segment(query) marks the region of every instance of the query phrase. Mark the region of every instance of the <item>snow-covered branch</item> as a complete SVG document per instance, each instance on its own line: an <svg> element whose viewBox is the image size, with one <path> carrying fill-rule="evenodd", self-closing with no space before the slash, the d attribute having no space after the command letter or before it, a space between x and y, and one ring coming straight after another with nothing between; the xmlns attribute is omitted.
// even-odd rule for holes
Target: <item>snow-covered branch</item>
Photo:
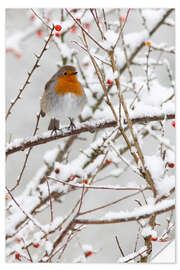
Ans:
<svg viewBox="0 0 180 270"><path fill-rule="evenodd" d="M38 136L38 135L24 139L15 139L14 141L7 145L6 154L7 156L18 151L23 151L28 148L31 147L39 145L56 140L62 138L79 134L86 132L90 132L92 133L96 131L96 130L108 128L117 126L117 122L113 120L106 121L98 121L91 123L91 122L79 124L76 128L72 129L66 128L61 129L54 134L52 136L50 132L48 132L41 135L43 136ZM155 115L157 116L152 116L133 118L131 119L133 124L138 123L145 123L153 121L158 121L163 120L165 116L163 115ZM169 114L165 117L170 120L175 118L175 114ZM124 120L124 124L126 124L126 120Z"/></svg>
<svg viewBox="0 0 180 270"><path fill-rule="evenodd" d="M75 223L80 224L108 224L126 222L132 221L136 221L140 219L145 219L155 214L158 215L174 209L175 207L175 200L171 199L172 200L165 200L155 205L143 206L136 209L131 212L124 212L122 211L118 213L112 212L107 213L105 216L99 219L91 219L93 218L85 219L79 218L74 221Z"/></svg>

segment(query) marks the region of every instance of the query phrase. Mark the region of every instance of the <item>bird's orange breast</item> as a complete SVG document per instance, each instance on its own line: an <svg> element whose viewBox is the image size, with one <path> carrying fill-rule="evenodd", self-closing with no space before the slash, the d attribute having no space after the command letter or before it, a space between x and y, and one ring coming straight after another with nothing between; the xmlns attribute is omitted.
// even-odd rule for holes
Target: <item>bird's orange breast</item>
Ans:
<svg viewBox="0 0 180 270"><path fill-rule="evenodd" d="M76 76L68 76L66 77L62 77L55 79L57 80L57 84L54 86L55 90L58 95L64 95L70 93L72 93L76 95L77 96L81 96L83 94L83 90Z"/></svg>

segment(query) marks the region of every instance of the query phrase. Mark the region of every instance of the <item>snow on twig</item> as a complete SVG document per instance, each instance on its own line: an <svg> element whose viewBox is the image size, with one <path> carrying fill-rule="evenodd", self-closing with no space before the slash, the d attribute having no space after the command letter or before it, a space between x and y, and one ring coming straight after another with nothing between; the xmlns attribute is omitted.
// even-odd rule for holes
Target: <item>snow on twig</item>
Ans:
<svg viewBox="0 0 180 270"><path fill-rule="evenodd" d="M137 257L145 255L147 251L147 247L145 246L143 246L143 247L138 250L138 251L128 254L128 255L118 259L118 263L127 263L137 258Z"/></svg>

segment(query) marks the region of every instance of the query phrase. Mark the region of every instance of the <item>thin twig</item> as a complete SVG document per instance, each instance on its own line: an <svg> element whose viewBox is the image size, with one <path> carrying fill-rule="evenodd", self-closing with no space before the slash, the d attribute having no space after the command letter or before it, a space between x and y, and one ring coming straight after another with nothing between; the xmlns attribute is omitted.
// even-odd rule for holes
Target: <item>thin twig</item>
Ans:
<svg viewBox="0 0 180 270"><path fill-rule="evenodd" d="M96 55L93 55L93 57L100 61L104 64L109 65L107 66L111 66L111 64L106 61L105 61L101 59ZM87 53L88 53L87 49L81 44L75 40L72 41L72 42L79 46L81 48Z"/></svg>
<svg viewBox="0 0 180 270"><path fill-rule="evenodd" d="M37 14L33 8L31 8L31 10L38 19L50 30L53 29L41 18L43 17L41 17Z"/></svg>
<svg viewBox="0 0 180 270"><path fill-rule="evenodd" d="M6 189L11 198L17 206L26 217L31 220L34 225L40 229L40 231L42 231L45 235L47 234L42 228L37 221L36 222L34 218L32 218L31 214L25 212L19 204L15 199L8 188L6 186Z"/></svg>
<svg viewBox="0 0 180 270"><path fill-rule="evenodd" d="M136 94L131 104L130 103L130 108L133 109L134 108L134 104L137 99L139 100L139 95L142 89L143 89L143 84L139 89L137 93L134 91Z"/></svg>
<svg viewBox="0 0 180 270"><path fill-rule="evenodd" d="M90 11L93 17L99 31L101 35L102 40L105 40L106 39L102 30L100 26L99 20L97 12L97 9L94 9L90 8ZM95 15L94 13L95 10Z"/></svg>
<svg viewBox="0 0 180 270"><path fill-rule="evenodd" d="M113 49L116 47L119 40L123 31L125 26L127 22L128 17L131 9L129 8L126 15L125 20L121 28L120 29L118 37L113 47Z"/></svg>
<svg viewBox="0 0 180 270"><path fill-rule="evenodd" d="M80 201L79 206L77 213L77 215L78 217L82 206L82 205L84 193L85 186L83 183L82 189Z"/></svg>
<svg viewBox="0 0 180 270"><path fill-rule="evenodd" d="M28 254L30 261L33 263L32 257L29 251L29 249L26 245L25 247L25 242L23 238L22 239L24 243L24 247L26 250Z"/></svg>
<svg viewBox="0 0 180 270"><path fill-rule="evenodd" d="M117 122L118 122L118 118L115 111L111 101L109 97L108 92L103 79L102 73L97 63L94 58L90 52L86 37L83 31L82 32L82 33L85 45L89 56L91 60L97 75L99 81L101 85L103 90L106 97L106 102L110 108L114 117Z"/></svg>
<svg viewBox="0 0 180 270"><path fill-rule="evenodd" d="M72 18L81 29L96 45L105 51L107 51L93 36L87 31L86 30L79 22L72 14L68 9L65 9L66 11Z"/></svg>
<svg viewBox="0 0 180 270"><path fill-rule="evenodd" d="M103 18L106 31L108 31L108 27L107 23L106 16L104 8L102 10L103 14Z"/></svg>
<svg viewBox="0 0 180 270"><path fill-rule="evenodd" d="M33 147L30 147L27 153L26 154L25 160L24 161L23 166L21 170L20 174L14 187L10 189L11 192L16 189L18 185L19 185L22 178L22 176L26 167L29 156L31 151ZM37 114L37 118L35 128L33 134L33 136L35 136L38 130L38 127L40 118L40 114L41 113Z"/></svg>
<svg viewBox="0 0 180 270"><path fill-rule="evenodd" d="M115 237L117 244L122 256L124 257L125 256L121 247L120 248L120 244L117 236L115 236Z"/></svg>
<svg viewBox="0 0 180 270"><path fill-rule="evenodd" d="M52 201L50 190L48 179L46 177L46 179L48 190L49 195L50 207L51 221L52 223L53 221L53 214Z"/></svg>
<svg viewBox="0 0 180 270"><path fill-rule="evenodd" d="M56 179L50 176L48 176L48 178L54 181L61 183L65 185L72 186L70 187L84 189L84 187L87 189L103 190L112 190L110 191L115 190L117 191L122 190L141 190L140 188L136 188L124 187L116 187L96 186L85 184L81 185L77 184L73 184L69 182L64 181L59 179Z"/></svg>
<svg viewBox="0 0 180 270"><path fill-rule="evenodd" d="M138 230L135 244L134 252L136 252L137 248L138 240L139 240L141 227L139 227Z"/></svg>
<svg viewBox="0 0 180 270"><path fill-rule="evenodd" d="M149 64L150 53L152 50L151 51L151 46L148 46L148 52L146 54L146 66L145 71L146 75L146 79L147 89L149 93L150 91L150 82L149 69L150 65Z"/></svg>
<svg viewBox="0 0 180 270"><path fill-rule="evenodd" d="M105 208L113 205L120 202L121 201L126 200L124 199L129 199L129 198L137 195L142 191L137 191L139 192L136 192L132 194L125 196L115 201L111 202L107 204L105 204L99 207L97 207L93 209L92 209L82 212L79 213L79 216L82 215L88 214L94 212Z"/></svg>

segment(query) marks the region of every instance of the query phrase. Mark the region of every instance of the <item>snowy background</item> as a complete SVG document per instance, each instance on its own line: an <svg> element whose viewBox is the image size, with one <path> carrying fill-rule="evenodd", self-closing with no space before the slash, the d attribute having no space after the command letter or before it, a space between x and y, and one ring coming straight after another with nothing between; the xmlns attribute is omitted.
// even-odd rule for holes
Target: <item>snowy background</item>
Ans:
<svg viewBox="0 0 180 270"><path fill-rule="evenodd" d="M24 82L28 72L32 67L35 60L34 53L40 52L44 43L43 39L47 36L45 28L42 26L35 31L26 36L20 43L16 43L16 38L29 28L34 22L31 21L32 12L24 9L8 9L6 12L6 39L8 48L16 44L14 53L8 51L6 55L6 112L11 101L17 94L17 92ZM62 258L62 262L72 262L77 259L80 253L79 245L91 245L97 252L94 256L90 256L87 260L88 263L96 262L99 263L113 263L117 261L119 257L119 251L115 241L115 235L117 235L125 254L132 252L132 248L134 248L138 226L137 222L131 222L111 225L90 225L71 241ZM40 68L32 75L31 82L23 93L23 98L15 106L7 122L6 129L7 141L17 138L23 138L32 135L34 129L36 113L39 112L39 101L47 81L57 70L57 64L62 64L60 53L54 43L50 43L49 48L40 61ZM34 148L31 153L20 186L13 192L14 196L19 196L28 184L33 182L34 177L38 171L44 164L43 157L47 151L55 147L63 145L63 140L58 140ZM94 208L102 204L102 201L107 203L114 200L131 193L120 191L120 193L104 191L89 191L86 200L86 209ZM13 187L20 172L25 156L23 152L8 156L6 171L6 183L9 188ZM174 46L175 40L173 28L164 25L152 36L151 41L157 44L166 43L168 47ZM80 191L74 191L65 197L63 204L53 204L53 208L55 213L60 216L66 215L74 202L80 195ZM81 137L87 140L77 140L71 149L69 156L69 160L73 160L80 151L87 148L93 138L94 134L82 134ZM125 33L134 33L136 36L142 28L137 10L133 10L127 23ZM82 66L86 60L87 56L79 47L72 43L72 40L79 40L77 35L81 32L71 30L67 36L66 40L68 47L76 50ZM148 137L145 142L143 150L145 154L152 155L157 147L157 142L152 137ZM157 69L157 76L161 85L167 87L169 84L168 74L162 66ZM134 198L131 198L113 207L113 211L118 211L119 207L124 210L134 209ZM123 174L121 185L125 185L129 182L137 182L131 169ZM174 130L169 122L166 123L166 135L169 139L170 144L174 145L175 135ZM161 214L156 220L162 225L158 227L158 235L162 234L165 228L166 224L165 214ZM49 119L45 118L40 120L38 135L47 130ZM153 256L168 243L153 242ZM41 213L40 220L42 224L46 224L49 217L49 212L48 210ZM175 65L173 56L168 54L165 56L169 61L173 76ZM141 68L137 66L133 69L136 76L140 76L142 72ZM108 178L107 184L117 184L117 178ZM53 16L57 18L57 22L59 22L60 14L60 9L54 11ZM112 22L116 20L112 12L107 18ZM90 86L99 90L99 86L93 82ZM95 27L92 22L89 30L93 33ZM141 57L145 53L146 48L141 51ZM175 174L175 169L171 169L171 174ZM112 170L113 166L109 165L108 170ZM168 17L174 19L174 13ZM154 58L157 58L158 53L154 53ZM104 178L103 173L97 178ZM143 200L141 195L136 198ZM93 217L99 216L94 212ZM126 12L126 10L122 10L122 14ZM64 50L63 53L69 53ZM105 209L102 214L106 213Z"/></svg>

